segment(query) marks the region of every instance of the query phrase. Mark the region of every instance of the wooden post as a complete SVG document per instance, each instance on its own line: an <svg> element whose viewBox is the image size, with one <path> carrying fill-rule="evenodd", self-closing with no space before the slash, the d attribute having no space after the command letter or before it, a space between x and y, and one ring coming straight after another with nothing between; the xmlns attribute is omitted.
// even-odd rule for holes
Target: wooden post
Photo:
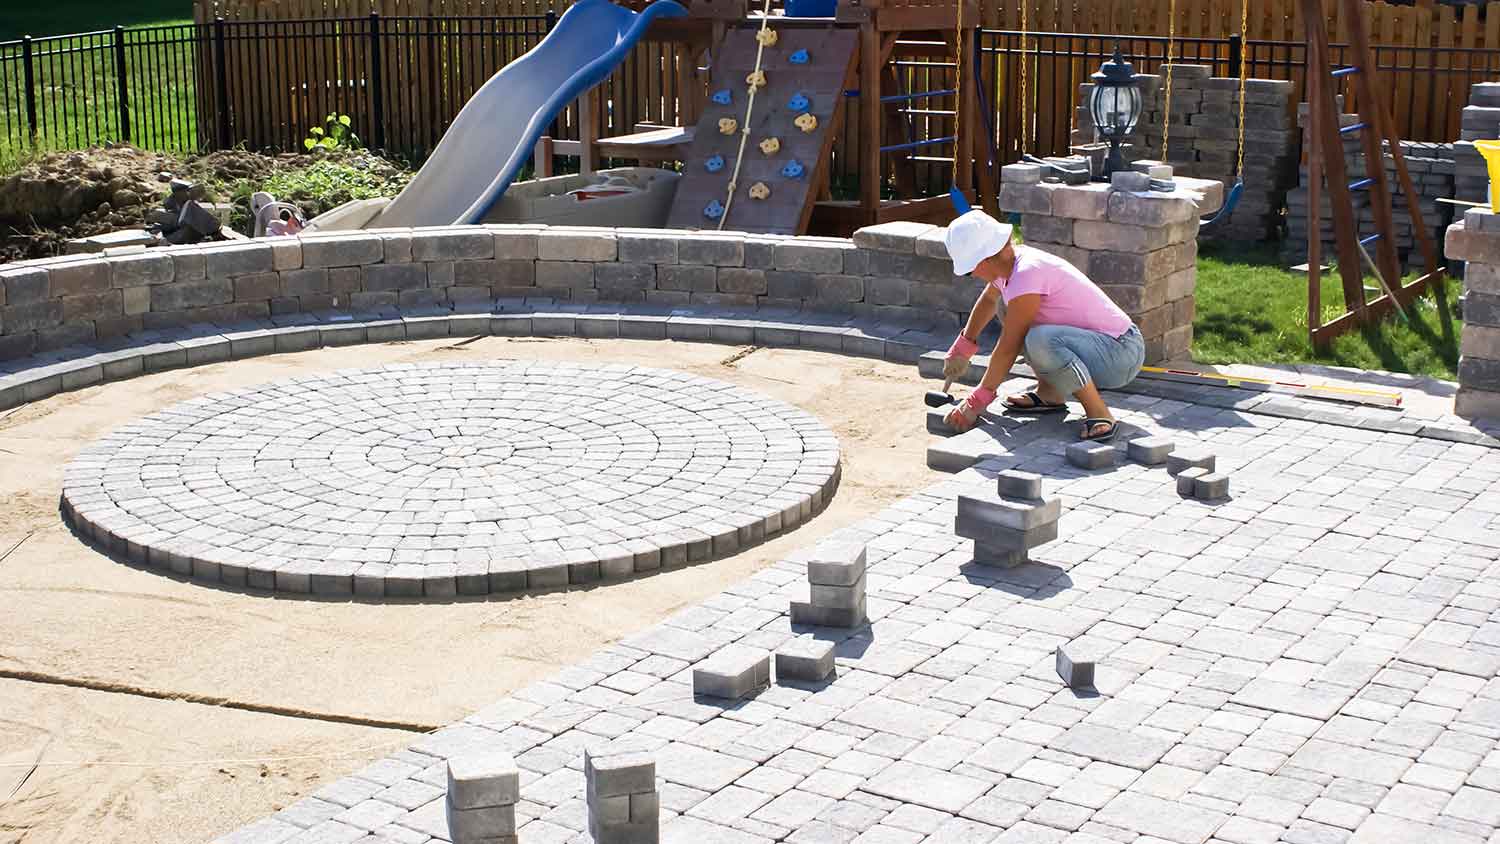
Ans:
<svg viewBox="0 0 1500 844"><path fill-rule="evenodd" d="M599 101L598 85L578 99L580 135L580 173L586 175L598 170L598 157L596 143L599 137L598 114Z"/></svg>
<svg viewBox="0 0 1500 844"><path fill-rule="evenodd" d="M544 135L540 138L535 146L533 156L533 166L535 173L535 178L550 178L553 174L553 138Z"/></svg>
<svg viewBox="0 0 1500 844"><path fill-rule="evenodd" d="M878 223L883 170L881 164L881 113L880 94L881 48L879 34L873 20L860 24L859 64L860 70L860 132L861 154L860 203L867 225Z"/></svg>

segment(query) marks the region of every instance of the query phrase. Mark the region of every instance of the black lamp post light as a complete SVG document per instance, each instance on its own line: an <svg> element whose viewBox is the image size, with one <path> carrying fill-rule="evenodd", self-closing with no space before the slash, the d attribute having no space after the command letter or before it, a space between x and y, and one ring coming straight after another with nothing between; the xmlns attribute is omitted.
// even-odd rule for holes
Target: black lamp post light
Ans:
<svg viewBox="0 0 1500 844"><path fill-rule="evenodd" d="M1121 55L1119 42L1115 41L1113 58L1103 63L1099 71L1092 74L1093 88L1090 95L1089 108L1097 133L1109 143L1110 147L1103 174L1106 181L1114 171L1124 169L1125 165L1121 152L1122 141L1135 127L1141 112L1141 96L1132 67Z"/></svg>

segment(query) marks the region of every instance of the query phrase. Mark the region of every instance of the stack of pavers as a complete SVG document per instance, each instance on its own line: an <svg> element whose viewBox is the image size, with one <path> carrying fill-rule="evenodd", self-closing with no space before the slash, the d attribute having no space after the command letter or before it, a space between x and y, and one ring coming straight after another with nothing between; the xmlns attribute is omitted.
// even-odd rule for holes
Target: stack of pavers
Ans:
<svg viewBox="0 0 1500 844"><path fill-rule="evenodd" d="M654 759L648 754L636 752L594 756L585 748L584 769L589 833L596 844L657 844L660 839L660 801L656 783Z"/></svg>
<svg viewBox="0 0 1500 844"><path fill-rule="evenodd" d="M517 844L515 806L519 800L519 768L510 753L494 751L458 755L449 760L446 808L449 837L454 844Z"/></svg>
<svg viewBox="0 0 1500 844"><path fill-rule="evenodd" d="M1455 145L1402 140L1402 150L1424 222L1440 252L1443 233L1453 218L1452 207L1437 200L1455 195ZM1392 214L1396 248L1405 272L1423 270L1421 252L1414 235L1407 199L1399 184L1393 156L1386 154L1384 159L1387 181L1392 193ZM1307 257L1308 203L1308 169L1303 165L1299 171L1299 186L1288 194L1288 236L1284 244L1283 260L1290 265L1305 262ZM1347 181L1353 182L1365 177L1365 164L1359 132L1341 135ZM1322 259L1326 266L1336 257L1331 207L1326 188L1320 192L1318 222L1322 245ZM1350 198L1358 224L1358 235L1363 238L1375 233L1374 210L1367 191L1351 191ZM1339 114L1340 126L1349 126L1359 122L1358 114ZM1299 106L1298 121L1305 135L1307 127L1307 107L1305 103Z"/></svg>
<svg viewBox="0 0 1500 844"><path fill-rule="evenodd" d="M1500 139L1500 81L1472 84L1467 107L1463 108L1460 139L1453 146L1455 167L1454 180L1454 198L1470 202L1484 202L1488 201L1489 181L1486 164L1473 144L1475 140Z"/></svg>
<svg viewBox="0 0 1500 844"><path fill-rule="evenodd" d="M866 584L867 550L865 544L854 542L828 542L819 546L807 564L809 587L809 601L792 601L790 607L792 624L849 628L858 627L866 621Z"/></svg>
<svg viewBox="0 0 1500 844"><path fill-rule="evenodd" d="M983 565L1013 567L1028 562L1028 550L1057 538L1062 502L1057 498L1042 498L1042 476L1017 470L1006 470L998 474L995 493L959 494L954 532L960 537L974 541L973 561Z"/></svg>
<svg viewBox="0 0 1500 844"><path fill-rule="evenodd" d="M1142 114L1134 130L1126 139L1128 159L1160 159L1164 135L1167 141L1165 161L1180 175L1222 181L1227 189L1240 179L1245 185L1235 209L1212 229L1213 237L1241 241L1261 241L1276 236L1281 231L1287 191L1296 184L1297 134L1291 126L1294 86L1289 80L1245 79L1244 116L1246 124L1243 172L1237 174L1240 109L1239 78L1211 76L1208 65L1172 64L1172 97L1169 114L1163 75L1138 75L1142 96ZM1076 145L1095 139L1087 103L1093 85L1081 84L1073 140Z"/></svg>

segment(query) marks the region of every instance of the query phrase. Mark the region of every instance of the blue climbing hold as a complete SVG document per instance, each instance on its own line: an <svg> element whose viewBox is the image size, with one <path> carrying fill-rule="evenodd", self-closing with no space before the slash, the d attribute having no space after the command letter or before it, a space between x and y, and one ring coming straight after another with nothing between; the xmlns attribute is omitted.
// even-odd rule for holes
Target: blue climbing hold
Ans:
<svg viewBox="0 0 1500 844"><path fill-rule="evenodd" d="M723 216L725 209L719 201L715 200L711 200L704 210L704 216L710 219L716 220Z"/></svg>
<svg viewBox="0 0 1500 844"><path fill-rule="evenodd" d="M810 106L810 101L804 94L799 92L790 99L787 106L788 110L799 112L807 111Z"/></svg>
<svg viewBox="0 0 1500 844"><path fill-rule="evenodd" d="M804 175L805 169L803 165L795 159L791 159L781 170L781 175L786 178L791 179L797 179Z"/></svg>
<svg viewBox="0 0 1500 844"><path fill-rule="evenodd" d="M707 172L714 173L719 172L725 165L724 158L720 155L714 155L705 161L705 168Z"/></svg>
<svg viewBox="0 0 1500 844"><path fill-rule="evenodd" d="M789 62L793 64L807 64L809 60L809 55L806 49L800 49L789 56Z"/></svg>
<svg viewBox="0 0 1500 844"><path fill-rule="evenodd" d="M726 88L714 93L711 98L713 102L719 105L730 105L732 101L732 92Z"/></svg>

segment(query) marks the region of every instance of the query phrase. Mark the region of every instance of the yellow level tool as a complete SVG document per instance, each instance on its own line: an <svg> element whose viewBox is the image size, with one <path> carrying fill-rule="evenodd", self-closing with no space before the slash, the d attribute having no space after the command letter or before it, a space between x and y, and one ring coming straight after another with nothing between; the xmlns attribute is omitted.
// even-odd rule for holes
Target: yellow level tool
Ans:
<svg viewBox="0 0 1500 844"><path fill-rule="evenodd" d="M1400 406L1402 402L1402 394L1396 392L1327 385L1318 385L1243 376L1226 375L1174 369L1151 366L1143 366L1141 372L1176 376L1217 382L1227 386L1236 386L1240 384L1280 387L1295 390L1361 397L1393 406Z"/></svg>

